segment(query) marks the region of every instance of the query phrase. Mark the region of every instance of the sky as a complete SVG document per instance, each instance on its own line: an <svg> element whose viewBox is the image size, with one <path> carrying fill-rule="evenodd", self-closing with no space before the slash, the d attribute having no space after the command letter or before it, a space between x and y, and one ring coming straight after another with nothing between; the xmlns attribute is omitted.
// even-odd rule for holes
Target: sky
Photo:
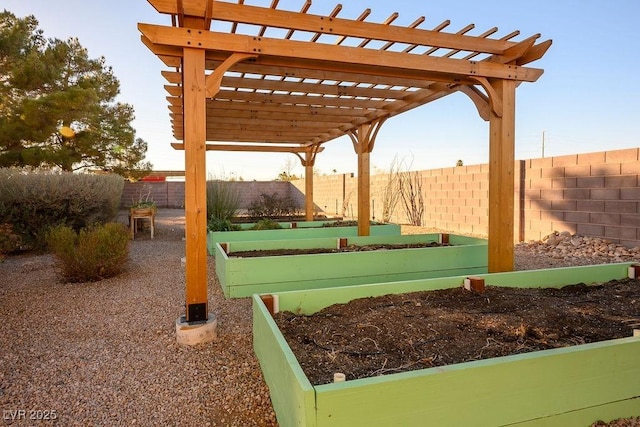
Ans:
<svg viewBox="0 0 640 427"><path fill-rule="evenodd" d="M636 27L640 9L639 0L540 0L531 4L502 0L451 0L444 2L397 0L392 2L344 0L340 17L356 19L366 7L372 10L367 22L381 22L394 12L400 13L394 25L407 26L421 15L427 19L419 28L430 29L448 19L452 22L446 31L455 32L469 24L475 24L475 29L467 34L478 35L493 27L500 29L492 39L519 30L518 41L538 33L541 41L552 39L553 45L542 59L528 65L546 70L538 81L521 83L516 92L516 159L525 159L629 148L640 146L640 84L636 81L640 64L640 44ZM122 85L117 100L134 106L136 135L148 143L147 159L158 170L184 170L184 152L173 150L170 145L174 140L171 131L162 71L168 68L141 43L137 23L171 25L169 16L160 14L145 0L112 0L99 2L83 0L1 0L0 7L20 16L35 15L46 38L77 37L92 58L104 57ZM457 93L390 119L381 128L371 157L372 173L387 171L395 158L416 170L452 167L461 159L465 165L488 163L489 125L481 119L469 98ZM227 179L273 180L285 169L302 176L305 170L294 155L279 153L207 152L207 177ZM327 143L317 158L315 168L321 174L357 172L357 158L350 139L346 136ZM314 0L308 13L328 15L339 0ZM279 9L299 11L304 0L280 0ZM269 5L272 0L245 0L246 5Z"/></svg>

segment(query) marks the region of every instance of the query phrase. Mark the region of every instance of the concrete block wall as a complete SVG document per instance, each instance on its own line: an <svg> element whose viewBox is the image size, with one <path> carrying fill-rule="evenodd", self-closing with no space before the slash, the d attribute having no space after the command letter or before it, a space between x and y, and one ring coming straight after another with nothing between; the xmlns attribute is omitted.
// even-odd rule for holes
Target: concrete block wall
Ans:
<svg viewBox="0 0 640 427"><path fill-rule="evenodd" d="M151 196L159 208L184 208L185 198L185 183L177 181L167 181L165 182L125 182L121 202L123 208L130 206L134 200L138 199L140 194L151 190ZM259 198L262 193L269 194L276 193L283 197L290 197L298 207L304 208L304 194L287 182L281 181L228 181L224 183L231 186L231 191L237 191L240 195L240 209L246 209L255 200Z"/></svg>
<svg viewBox="0 0 640 427"><path fill-rule="evenodd" d="M640 246L640 179L640 148L620 150L571 155L540 159L527 160L523 185L526 196L522 208L525 220L525 239L538 239L555 230L600 237L629 246Z"/></svg>
<svg viewBox="0 0 640 427"><path fill-rule="evenodd" d="M185 195L184 182L168 181L170 182L125 182L121 199L121 207L125 208L131 206L133 202L138 200L141 194L146 194L150 191L150 196L156 203L159 208L183 208Z"/></svg>
<svg viewBox="0 0 640 427"><path fill-rule="evenodd" d="M563 231L603 238L628 246L640 246L640 148L627 149L516 161L514 175L515 200L514 213L514 235L516 241L538 240L555 231ZM484 236L488 235L488 164L482 164L421 171L425 213L422 225L452 232ZM357 178L349 174L314 177L314 204L330 214L335 214L337 204L342 214L341 204L345 200L347 217L357 216ZM371 176L372 218L381 219L383 206L383 195L389 176L382 174ZM398 223L409 223L399 200L391 220ZM304 193L304 180L291 183L300 191Z"/></svg>
<svg viewBox="0 0 640 427"><path fill-rule="evenodd" d="M514 176L515 199L514 216L516 241L538 240L555 231L563 231L603 238L629 246L640 246L640 148L627 149L516 161ZM420 171L424 202L423 226L457 233L484 236L488 235L488 164L481 164ZM350 173L314 177L314 202L316 209L332 216L357 217L357 177ZM229 181L242 194L241 207L245 208L263 193L270 194L275 193L292 198L300 208L304 206L304 179L290 182L280 181ZM184 182L125 183L122 199L122 207L130 206L132 198L136 200L143 186L148 186L159 207L184 208ZM389 178L386 174L371 175L371 203L372 219L382 220L384 194ZM404 224L409 223L400 199L391 217L392 222Z"/></svg>

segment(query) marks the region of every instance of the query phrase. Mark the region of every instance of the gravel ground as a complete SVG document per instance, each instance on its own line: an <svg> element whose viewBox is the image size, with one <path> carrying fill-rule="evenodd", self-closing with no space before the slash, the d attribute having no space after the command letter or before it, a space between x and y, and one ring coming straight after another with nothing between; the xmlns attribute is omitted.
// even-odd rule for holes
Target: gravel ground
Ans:
<svg viewBox="0 0 640 427"><path fill-rule="evenodd" d="M266 386L252 349L251 299L225 300L215 278L213 259L209 266L209 303L218 320L218 340L213 343L191 347L177 345L175 334L175 319L184 313L184 273L180 263L184 252L184 211L160 210L156 225L156 237L151 241L148 232L138 233L130 248L131 261L126 273L104 281L85 284L61 284L56 277L52 258L48 255L11 256L0 264L0 314L3 324L0 340L0 407L3 411L3 423L7 425L113 426L120 425L166 426L277 426ZM12 411L26 411L26 417L55 417L57 421L10 420Z"/></svg>
<svg viewBox="0 0 640 427"><path fill-rule="evenodd" d="M114 278L88 284L62 284L56 277L53 259L50 255L24 255L7 257L0 265L0 314L3 324L0 340L0 403L4 425L114 426L119 425L170 426L277 426L264 380L252 349L250 298L225 300L215 276L214 259L209 259L209 306L218 318L218 338L215 342L191 347L177 345L175 335L175 319L184 313L184 274L180 259L184 256L184 210L160 209L156 222L156 237L151 241L148 232L139 233L130 248L130 263L126 272ZM557 247L533 242L516 246L516 268L521 269L608 262L640 258L636 252L622 258L611 256L559 256ZM428 231L417 227L402 227L405 234Z"/></svg>

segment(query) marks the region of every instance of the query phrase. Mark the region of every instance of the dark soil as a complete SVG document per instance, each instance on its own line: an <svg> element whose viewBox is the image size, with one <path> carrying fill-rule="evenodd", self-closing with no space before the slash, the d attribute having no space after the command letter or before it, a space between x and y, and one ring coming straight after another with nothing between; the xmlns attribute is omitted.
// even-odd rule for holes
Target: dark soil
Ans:
<svg viewBox="0 0 640 427"><path fill-rule="evenodd" d="M358 299L345 304L336 304L308 317L286 312L275 314L275 320L312 384L317 385L332 382L334 372L343 372L349 380L509 355L569 346L631 336L634 329L640 329L640 279L626 279L597 285L576 284L561 288L527 289L487 286L482 294L460 288Z"/></svg>
<svg viewBox="0 0 640 427"><path fill-rule="evenodd" d="M317 248L295 249L279 249L263 250L235 251L227 255L230 257L241 257L245 258L252 257L278 256L289 255L315 254L326 253L355 252L360 251L392 250L401 249L452 246L449 244L441 244L437 242L427 242L423 243L391 244L349 245L341 248Z"/></svg>

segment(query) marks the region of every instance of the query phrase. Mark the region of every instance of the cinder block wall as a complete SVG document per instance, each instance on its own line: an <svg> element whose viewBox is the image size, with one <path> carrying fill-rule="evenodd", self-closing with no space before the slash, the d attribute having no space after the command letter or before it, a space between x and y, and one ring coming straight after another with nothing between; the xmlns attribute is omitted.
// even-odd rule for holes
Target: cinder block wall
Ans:
<svg viewBox="0 0 640 427"><path fill-rule="evenodd" d="M640 217L639 213L640 201L640 148L527 160L523 185L525 195L522 208L524 219L525 239L537 239L555 230L607 238L612 241L630 246L640 246Z"/></svg>
<svg viewBox="0 0 640 427"><path fill-rule="evenodd" d="M554 231L564 231L603 238L629 246L640 246L640 148L515 161L514 177L515 197L514 215L515 225L514 235L516 241L538 240ZM424 201L424 226L456 233L484 236L488 235L488 164L482 164L420 171ZM317 210L344 217L357 217L357 178L351 173L314 177L314 203ZM279 181L230 181L242 194L241 207L245 208L263 193L275 193L290 197L300 206L304 206L304 179L290 182ZM125 184L122 200L122 207L130 206L132 199L136 199L143 185L149 187L159 207L184 208L184 182L141 182ZM385 191L389 178L386 174L371 175L371 193L372 219L382 220ZM409 223L400 199L391 216L391 222Z"/></svg>
<svg viewBox="0 0 640 427"><path fill-rule="evenodd" d="M603 238L629 246L640 246L640 148L628 149L516 161L514 177L515 197L514 215L515 225L514 235L516 241L538 240L554 231L564 231ZM420 171L424 200L424 226L453 232L483 236L488 235L488 164L482 164ZM337 204L340 215L357 216L357 178L349 174L314 177L314 204L331 214L335 214ZM371 179L372 216L381 220L383 205L383 194L388 181L388 175L373 175ZM400 200L392 216L392 222L408 223ZM304 180L291 183L300 191L304 193ZM342 210L343 199L347 208Z"/></svg>
<svg viewBox="0 0 640 427"><path fill-rule="evenodd" d="M183 208L185 195L184 190L184 182L177 182L172 181L168 182L125 182L121 199L121 206L126 207L131 206L133 202L138 200L141 194L146 194L150 191L150 196L156 203L158 207L171 208Z"/></svg>
<svg viewBox="0 0 640 427"><path fill-rule="evenodd" d="M185 182L167 181L169 182L125 182L121 202L123 208L130 206L134 200L138 200L140 193L145 193L150 190L153 199L159 208L184 208L185 200ZM238 191L240 195L240 208L245 209L250 205L252 201L258 199L262 193L269 194L275 193L285 197L290 197L298 206L304 207L305 195L295 187L284 181L229 181L224 183L231 186L231 191Z"/></svg>

